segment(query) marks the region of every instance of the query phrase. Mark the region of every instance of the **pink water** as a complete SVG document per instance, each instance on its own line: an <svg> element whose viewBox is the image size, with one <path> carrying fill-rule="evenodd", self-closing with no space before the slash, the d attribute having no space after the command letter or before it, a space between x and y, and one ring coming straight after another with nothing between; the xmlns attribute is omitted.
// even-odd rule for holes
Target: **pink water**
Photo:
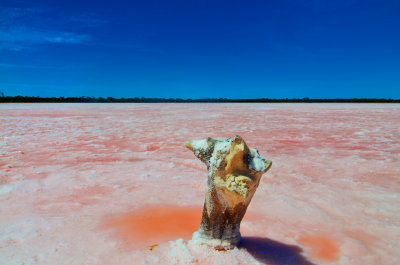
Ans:
<svg viewBox="0 0 400 265"><path fill-rule="evenodd" d="M0 264L280 264L308 265L313 264L398 264L400 257L398 246L400 235L400 105L388 104L0 104ZM184 141L209 137L231 137L238 134L242 136L250 147L258 148L261 155L273 161L273 167L263 178L242 224L243 242L238 249L231 251L210 251L187 242L199 225L206 185L206 168L184 145Z"/></svg>

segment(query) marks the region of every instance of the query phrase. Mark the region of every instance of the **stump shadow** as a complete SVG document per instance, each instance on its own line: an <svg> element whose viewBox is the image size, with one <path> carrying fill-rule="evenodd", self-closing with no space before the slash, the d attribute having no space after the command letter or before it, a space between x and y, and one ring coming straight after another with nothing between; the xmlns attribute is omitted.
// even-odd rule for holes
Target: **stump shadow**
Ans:
<svg viewBox="0 0 400 265"><path fill-rule="evenodd" d="M246 249L252 256L260 262L270 265L316 265L309 261L304 257L300 254L304 251L301 248L295 245L290 245L279 242L268 238L254 237L243 237L240 242L238 247L242 249Z"/></svg>

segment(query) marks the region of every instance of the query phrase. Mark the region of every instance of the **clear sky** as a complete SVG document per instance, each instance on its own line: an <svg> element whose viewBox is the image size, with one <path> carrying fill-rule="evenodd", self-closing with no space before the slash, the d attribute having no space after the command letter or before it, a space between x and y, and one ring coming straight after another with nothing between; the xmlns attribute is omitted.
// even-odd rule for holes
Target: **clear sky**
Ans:
<svg viewBox="0 0 400 265"><path fill-rule="evenodd" d="M400 98L400 1L370 0L282 0L244 1L170 0L114 1L0 0L0 90L7 95L46 96L176 97L185 98L221 97L232 98L353 98Z"/></svg>

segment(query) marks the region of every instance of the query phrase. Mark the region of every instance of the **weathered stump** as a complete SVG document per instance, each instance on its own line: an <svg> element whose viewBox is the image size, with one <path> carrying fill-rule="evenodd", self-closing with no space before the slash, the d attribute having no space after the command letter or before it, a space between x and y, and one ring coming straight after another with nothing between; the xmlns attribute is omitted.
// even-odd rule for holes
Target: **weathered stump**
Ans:
<svg viewBox="0 0 400 265"><path fill-rule="evenodd" d="M208 173L208 188L205 200L200 228L193 236L194 241L212 246L218 249L233 249L239 242L241 237L240 232L240 223L255 192L259 184L262 174L266 172L271 166L272 162L261 157L256 149L248 147L245 142L240 136L226 139L214 138L186 142L186 147L193 151L196 157L207 165Z"/></svg>

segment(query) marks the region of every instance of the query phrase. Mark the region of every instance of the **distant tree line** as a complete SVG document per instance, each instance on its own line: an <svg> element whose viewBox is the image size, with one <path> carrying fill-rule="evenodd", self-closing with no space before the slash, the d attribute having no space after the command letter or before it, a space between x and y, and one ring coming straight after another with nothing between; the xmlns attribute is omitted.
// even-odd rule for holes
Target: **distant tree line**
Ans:
<svg viewBox="0 0 400 265"><path fill-rule="evenodd" d="M302 98L288 98L276 99L266 98L244 99L213 98L192 99L170 98L149 98L139 97L129 98L97 97L41 97L19 96L6 96L2 93L0 93L0 103L400 103L400 99L372 98L353 98L345 99L341 98L331 99L314 99L306 97Z"/></svg>

